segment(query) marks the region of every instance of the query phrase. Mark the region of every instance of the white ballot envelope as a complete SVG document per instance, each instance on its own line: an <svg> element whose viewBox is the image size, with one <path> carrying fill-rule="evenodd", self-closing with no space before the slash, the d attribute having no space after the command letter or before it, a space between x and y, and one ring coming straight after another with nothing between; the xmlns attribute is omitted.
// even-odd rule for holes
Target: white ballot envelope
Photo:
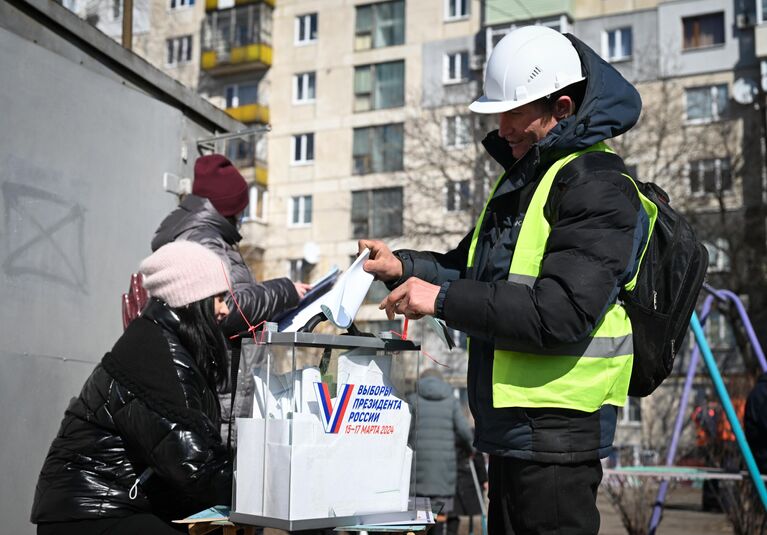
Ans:
<svg viewBox="0 0 767 535"><path fill-rule="evenodd" d="M365 248L352 265L340 278L334 287L322 298L321 309L332 323L338 327L345 329L350 326L367 293L374 279L373 275L365 271L362 266L369 257L370 251Z"/></svg>

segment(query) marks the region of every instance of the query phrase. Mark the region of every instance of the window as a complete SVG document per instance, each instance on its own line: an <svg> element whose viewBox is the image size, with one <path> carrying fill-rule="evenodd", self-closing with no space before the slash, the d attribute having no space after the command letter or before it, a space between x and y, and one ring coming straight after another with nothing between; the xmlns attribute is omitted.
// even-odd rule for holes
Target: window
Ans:
<svg viewBox="0 0 767 535"><path fill-rule="evenodd" d="M470 196L470 180L452 181L448 180L446 187L446 211L451 212L465 210L469 208L471 199Z"/></svg>
<svg viewBox="0 0 767 535"><path fill-rule="evenodd" d="M728 103L728 90L726 84L715 85L693 88L688 88L685 90L686 104L686 120L693 123L697 122L699 123L708 122L722 118L727 111Z"/></svg>
<svg viewBox="0 0 767 535"><path fill-rule="evenodd" d="M252 139L232 139L228 141L226 148L226 155L228 159L234 163L236 167L252 167L254 164L255 148Z"/></svg>
<svg viewBox="0 0 767 535"><path fill-rule="evenodd" d="M469 14L469 0L445 0L445 20L452 20L466 18Z"/></svg>
<svg viewBox="0 0 767 535"><path fill-rule="evenodd" d="M293 281L310 282L312 271L315 265L308 262L304 259L293 259L289 261L289 278Z"/></svg>
<svg viewBox="0 0 767 535"><path fill-rule="evenodd" d="M378 126L354 129L353 140L353 174L360 175L374 173L399 171L403 169L403 124L390 124Z"/></svg>
<svg viewBox="0 0 767 535"><path fill-rule="evenodd" d="M267 191L265 186L258 184L253 184L249 186L249 204L244 214L244 221L257 221L266 222L266 207Z"/></svg>
<svg viewBox="0 0 767 535"><path fill-rule="evenodd" d="M757 11L757 23L760 24L767 22L767 0L759 0L756 7Z"/></svg>
<svg viewBox="0 0 767 535"><path fill-rule="evenodd" d="M449 148L462 147L468 145L471 140L471 119L469 115L458 115L454 116L444 117L443 124L444 146Z"/></svg>
<svg viewBox="0 0 767 535"><path fill-rule="evenodd" d="M641 398L628 397L625 406L618 409L618 423L623 424L641 424Z"/></svg>
<svg viewBox="0 0 767 535"><path fill-rule="evenodd" d="M186 7L190 7L195 4L195 0L169 0L169 7L171 10L178 9Z"/></svg>
<svg viewBox="0 0 767 535"><path fill-rule="evenodd" d="M314 133L307 133L305 134L294 135L292 138L292 164L299 164L312 163L314 159Z"/></svg>
<svg viewBox="0 0 767 535"><path fill-rule="evenodd" d="M468 51L462 51L444 55L444 69L443 80L445 84L462 82L468 79Z"/></svg>
<svg viewBox="0 0 767 535"><path fill-rule="evenodd" d="M404 61L389 62L355 67L354 88L355 94L354 111L365 111L403 106L404 102Z"/></svg>
<svg viewBox="0 0 767 535"><path fill-rule="evenodd" d="M190 35L172 38L166 40L166 49L167 53L166 58L166 62L167 66L171 67L188 63L192 61L192 36Z"/></svg>
<svg viewBox="0 0 767 535"><path fill-rule="evenodd" d="M317 13L312 13L295 17L295 44L307 44L315 42L317 39Z"/></svg>
<svg viewBox="0 0 767 535"><path fill-rule="evenodd" d="M711 159L703 159L690 162L689 167L689 177L691 193L700 195L704 194L725 192L732 189L732 179L729 158L715 158Z"/></svg>
<svg viewBox="0 0 767 535"><path fill-rule="evenodd" d="M603 32L602 39L602 56L610 62L627 60L632 56L633 44L632 30L630 26Z"/></svg>
<svg viewBox="0 0 767 535"><path fill-rule="evenodd" d="M304 196L294 196L290 198L289 215L289 226L309 226L312 222L312 195L306 195Z"/></svg>
<svg viewBox="0 0 767 535"><path fill-rule="evenodd" d="M240 85L235 85L227 86L225 90L226 108L234 108L250 104L254 104L258 102L258 86L255 84L242 84Z"/></svg>
<svg viewBox="0 0 767 535"><path fill-rule="evenodd" d="M301 72L303 73L293 75L293 104L304 104L310 102L314 102L315 92L315 74L312 72Z"/></svg>
<svg viewBox="0 0 767 535"><path fill-rule="evenodd" d="M352 192L352 205L351 218L353 238L359 238L368 237L377 238L401 236L403 227L402 219L403 211L403 191L401 187L358 191Z"/></svg>
<svg viewBox="0 0 767 535"><path fill-rule="evenodd" d="M724 44L725 31L724 30L724 12L686 17L682 18L683 32L683 49L685 50L718 45Z"/></svg>
<svg viewBox="0 0 767 535"><path fill-rule="evenodd" d="M404 44L405 19L404 0L357 6L356 11L355 46L356 50L385 47Z"/></svg>
<svg viewBox="0 0 767 535"><path fill-rule="evenodd" d="M723 238L716 238L713 242L707 241L702 241L707 250L709 257L709 272L726 272L730 270L729 242Z"/></svg>

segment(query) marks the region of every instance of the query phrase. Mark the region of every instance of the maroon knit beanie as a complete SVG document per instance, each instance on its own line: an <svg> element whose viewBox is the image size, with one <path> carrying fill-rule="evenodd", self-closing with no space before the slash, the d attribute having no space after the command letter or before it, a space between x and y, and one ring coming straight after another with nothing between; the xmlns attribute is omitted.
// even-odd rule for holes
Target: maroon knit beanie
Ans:
<svg viewBox="0 0 767 535"><path fill-rule="evenodd" d="M224 218L241 213L249 203L248 186L244 178L228 159L219 154L212 154L197 158L195 163L192 193L197 196L207 198Z"/></svg>

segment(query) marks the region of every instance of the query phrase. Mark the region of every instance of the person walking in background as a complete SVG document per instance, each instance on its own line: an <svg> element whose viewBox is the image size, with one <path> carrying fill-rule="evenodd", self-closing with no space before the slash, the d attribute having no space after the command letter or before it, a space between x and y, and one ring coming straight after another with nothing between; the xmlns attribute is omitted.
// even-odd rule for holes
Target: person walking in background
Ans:
<svg viewBox="0 0 767 535"><path fill-rule="evenodd" d="M192 194L187 196L176 209L163 220L156 232L151 244L153 252L171 241L182 239L197 242L207 247L225 260L231 272L231 281L235 298L250 323L256 325L296 306L310 286L301 282L292 283L288 278L278 278L258 283L239 251L238 245L242 238L238 230L239 221L249 202L248 185L237 169L223 155L213 154L200 157L195 162ZM222 325L223 332L228 336L245 331L248 327L241 315L237 313L229 315ZM232 311L236 305L228 294L225 301Z"/></svg>
<svg viewBox="0 0 767 535"><path fill-rule="evenodd" d="M120 535L177 533L169 523L211 506L230 504L232 489L231 453L221 439L217 387L227 379L227 350L220 324L229 312L223 297L228 287L220 258L198 243L179 241L163 246L139 265L150 298L140 316L132 322L87 379L78 397L71 401L42 468L35 493L31 519L40 534Z"/></svg>
<svg viewBox="0 0 767 535"><path fill-rule="evenodd" d="M411 422L411 440L415 454L414 492L417 497L430 497L433 510L438 511L437 523L433 529L434 535L445 535L447 514L452 511L456 484L457 460L455 444L467 451L471 451L472 436L458 399L454 396L452 387L444 381L440 372L435 369L427 369L422 373L417 385L417 392L408 396L408 403L414 413Z"/></svg>
<svg viewBox="0 0 767 535"><path fill-rule="evenodd" d="M658 209L638 192L621 159L604 142L631 129L641 114L640 94L620 73L580 40L543 26L528 26L511 30L493 49L485 70L484 95L469 106L474 113L497 114L499 127L485 136L484 147L504 167L475 225L454 249L444 253L403 250L394 253L378 240L360 240L358 248L372 251L363 267L393 289L381 305L392 319L396 313L412 319L433 315L470 336L467 384L469 405L476 424L475 447L489 455L489 534L598 533L600 522L596 499L602 475L600 460L611 452L617 420L617 408L625 405L633 363L633 333L630 319L618 296L622 288L633 287Z"/></svg>

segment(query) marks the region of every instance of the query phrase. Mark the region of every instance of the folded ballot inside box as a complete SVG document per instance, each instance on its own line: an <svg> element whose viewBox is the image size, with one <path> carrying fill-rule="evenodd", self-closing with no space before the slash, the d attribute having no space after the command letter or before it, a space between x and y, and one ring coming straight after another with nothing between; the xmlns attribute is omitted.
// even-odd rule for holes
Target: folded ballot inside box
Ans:
<svg viewBox="0 0 767 535"><path fill-rule="evenodd" d="M409 406L391 382L392 355L368 349L358 349L338 355L326 371L312 366L280 373L264 368L251 370L253 417L237 418L237 456L234 511L258 517L295 521L404 511L408 509L411 467L413 456L408 444L411 414Z"/></svg>

